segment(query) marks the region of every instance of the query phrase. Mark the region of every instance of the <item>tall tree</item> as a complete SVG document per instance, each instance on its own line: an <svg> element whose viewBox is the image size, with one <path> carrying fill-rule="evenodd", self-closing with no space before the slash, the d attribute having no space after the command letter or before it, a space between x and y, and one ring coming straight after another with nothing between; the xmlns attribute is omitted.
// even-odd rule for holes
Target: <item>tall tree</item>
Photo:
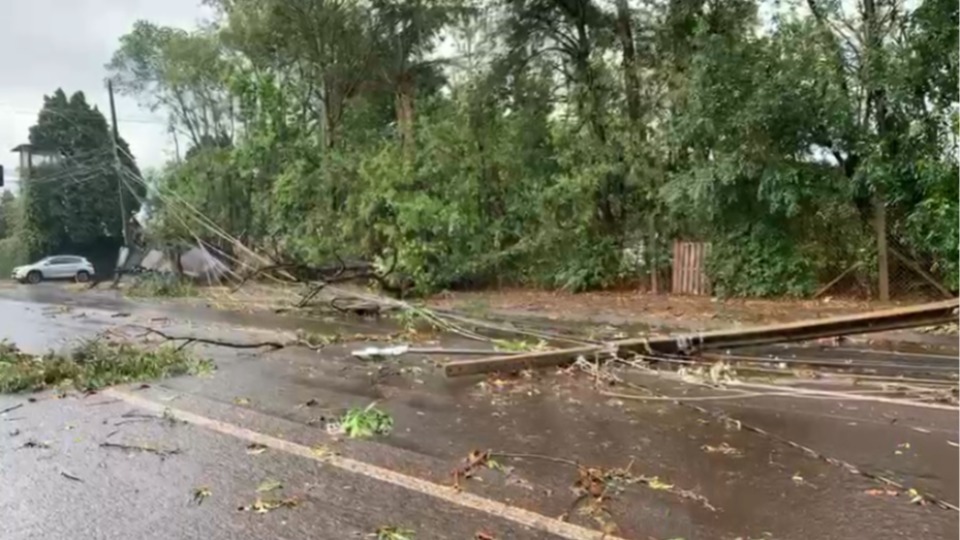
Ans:
<svg viewBox="0 0 960 540"><path fill-rule="evenodd" d="M4 190L0 198L0 239L8 238L13 234L16 223L17 200L11 191Z"/></svg>
<svg viewBox="0 0 960 540"><path fill-rule="evenodd" d="M135 212L139 207L138 201L145 189L130 177L138 177L139 173L126 142L121 139L118 148L121 159L122 178L118 178L111 149L111 133L104 117L98 109L89 105L81 91L68 98L61 88L46 97L36 123L30 129L30 142L35 151L46 156L46 162L29 171L23 184L23 228L25 244L33 256L52 250L63 250L85 246L110 248L119 244L122 238L122 224L127 218L119 215L120 197L124 197L125 208Z"/></svg>
<svg viewBox="0 0 960 540"><path fill-rule="evenodd" d="M131 32L120 38L120 45L107 67L119 93L134 96L153 111L161 109L168 114L171 128L185 133L194 147L210 141L232 140L235 132L233 100L228 91L230 66L223 54L219 40L209 31L188 32L181 29L159 26L143 20L136 22Z"/></svg>
<svg viewBox="0 0 960 540"><path fill-rule="evenodd" d="M461 0L371 0L371 7L375 22L373 34L378 53L379 67L384 78L395 94L396 121L403 149L409 160L414 152L415 101L418 87L433 86L438 75L438 60L429 57L437 45L438 36L458 18L468 12Z"/></svg>

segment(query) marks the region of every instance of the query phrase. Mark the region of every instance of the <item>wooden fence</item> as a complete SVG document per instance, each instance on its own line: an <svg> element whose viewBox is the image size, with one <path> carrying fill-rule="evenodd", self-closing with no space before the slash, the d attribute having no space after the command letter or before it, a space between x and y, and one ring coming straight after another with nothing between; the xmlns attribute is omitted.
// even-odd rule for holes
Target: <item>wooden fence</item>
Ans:
<svg viewBox="0 0 960 540"><path fill-rule="evenodd" d="M710 251L710 244L703 242L687 242L678 240L674 242L673 251L672 278L672 294L707 295L711 294L710 283L705 271L705 264Z"/></svg>

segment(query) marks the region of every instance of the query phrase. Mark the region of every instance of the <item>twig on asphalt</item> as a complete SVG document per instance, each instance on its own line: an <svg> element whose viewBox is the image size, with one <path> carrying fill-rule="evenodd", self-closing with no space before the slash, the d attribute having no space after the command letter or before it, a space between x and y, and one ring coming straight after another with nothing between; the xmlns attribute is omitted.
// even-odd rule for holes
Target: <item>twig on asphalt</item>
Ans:
<svg viewBox="0 0 960 540"><path fill-rule="evenodd" d="M93 406L106 405L121 402L121 400L119 399L111 399L107 400L93 403L89 403L85 404L88 406Z"/></svg>
<svg viewBox="0 0 960 540"><path fill-rule="evenodd" d="M121 444L121 443L102 442L99 447L106 448L111 448L132 451L136 451L156 454L161 457L166 457L172 455L180 454L181 450L177 448L168 450L160 449L148 446Z"/></svg>
<svg viewBox="0 0 960 540"><path fill-rule="evenodd" d="M49 449L49 444L45 442L37 441L31 438L18 448L23 449Z"/></svg>
<svg viewBox="0 0 960 540"><path fill-rule="evenodd" d="M131 418L114 423L114 426L118 426L131 423L135 423L148 422L154 420L162 420L162 417L151 417L149 418L145 417L143 418Z"/></svg>
<svg viewBox="0 0 960 540"><path fill-rule="evenodd" d="M21 403L16 405L0 410L0 414L4 414L20 408L24 406L23 403Z"/></svg>
<svg viewBox="0 0 960 540"><path fill-rule="evenodd" d="M565 458L533 453L516 453L491 451L489 454L490 457L500 457L518 459L533 459L547 461L578 467L580 465L577 461Z"/></svg>
<svg viewBox="0 0 960 540"><path fill-rule="evenodd" d="M159 419L163 416L142 413L138 412L134 410L135 411L129 411L121 415L122 418L152 419Z"/></svg>
<svg viewBox="0 0 960 540"><path fill-rule="evenodd" d="M82 483L84 482L84 480L76 476L61 470L60 475L70 480Z"/></svg>

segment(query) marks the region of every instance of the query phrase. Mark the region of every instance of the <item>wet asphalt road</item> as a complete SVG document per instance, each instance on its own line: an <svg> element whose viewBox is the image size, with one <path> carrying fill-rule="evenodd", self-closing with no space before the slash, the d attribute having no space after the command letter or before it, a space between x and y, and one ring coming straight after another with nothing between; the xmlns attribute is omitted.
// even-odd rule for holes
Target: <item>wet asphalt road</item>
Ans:
<svg viewBox="0 0 960 540"><path fill-rule="evenodd" d="M437 358L405 358L378 366L357 362L349 344L316 353L299 349L267 353L201 349L219 364L213 377L173 379L126 391L162 406L311 447L323 445L353 459L441 485L450 484L450 473L471 449L484 448L534 457L500 457L504 471L485 470L464 483L464 490L553 518L571 510L576 469L535 456L559 457L594 467L630 467L631 474L658 478L658 489L636 484L614 494L602 509L576 508L569 521L592 529L608 528L624 538L956 538L959 515L936 507L910 504L905 494L878 493L879 484L768 437L731 428L714 418L670 402L632 402L601 397L582 376L548 373L502 379L446 381L434 371ZM497 539L559 537L497 516L276 449L250 455L247 440L200 425L124 415L145 413L132 404L101 395L60 399L46 393L30 404L21 396L0 396L0 409L23 403L23 407L0 416L1 538L362 538L385 524L415 529L417 538L475 538L482 531ZM950 412L784 398L724 401L709 406L775 434L957 503L957 469L957 415ZM131 303L108 292L76 295L51 286L0 291L0 335L33 352L63 347L109 328L132 324L162 326L166 332L255 340L312 324L298 319L223 313L175 304ZM394 417L396 428L390 436L369 442L335 440L318 427L323 420L375 400ZM262 514L237 509L256 500L256 486L270 478L284 485L278 496L295 498L299 505ZM170 456L99 446L111 442L180 451ZM636 381L671 395L691 391L665 381L640 378ZM191 501L194 489L206 485L212 494L199 505ZM379 331L354 322L343 332ZM736 453L712 452L725 444ZM23 447L30 441L49 447Z"/></svg>

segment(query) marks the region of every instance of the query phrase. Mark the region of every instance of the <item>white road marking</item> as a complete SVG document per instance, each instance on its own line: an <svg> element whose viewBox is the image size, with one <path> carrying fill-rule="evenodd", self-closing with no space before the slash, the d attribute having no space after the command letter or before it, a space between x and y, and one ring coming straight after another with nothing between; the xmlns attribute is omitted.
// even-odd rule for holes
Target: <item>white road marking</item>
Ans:
<svg viewBox="0 0 960 540"><path fill-rule="evenodd" d="M116 389L106 389L100 394L122 400L134 406L159 414L167 414L187 423L252 443L257 443L276 450L331 465L339 469L430 496L447 502L571 540L625 540L619 537L565 522L527 510L466 492L459 492L450 487L353 459L336 455L319 456L307 446L261 433L233 424L217 420L179 409Z"/></svg>

